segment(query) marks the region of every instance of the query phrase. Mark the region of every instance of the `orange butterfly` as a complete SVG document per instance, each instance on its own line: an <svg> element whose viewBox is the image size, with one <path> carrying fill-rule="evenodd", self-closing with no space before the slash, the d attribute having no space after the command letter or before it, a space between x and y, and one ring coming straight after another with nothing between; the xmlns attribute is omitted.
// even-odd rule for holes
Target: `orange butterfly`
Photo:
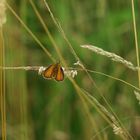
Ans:
<svg viewBox="0 0 140 140"><path fill-rule="evenodd" d="M60 64L61 63L55 63L57 64L53 64L51 65L43 71L43 77L47 79L52 79L53 78L57 81L63 81L64 79L64 72Z"/></svg>

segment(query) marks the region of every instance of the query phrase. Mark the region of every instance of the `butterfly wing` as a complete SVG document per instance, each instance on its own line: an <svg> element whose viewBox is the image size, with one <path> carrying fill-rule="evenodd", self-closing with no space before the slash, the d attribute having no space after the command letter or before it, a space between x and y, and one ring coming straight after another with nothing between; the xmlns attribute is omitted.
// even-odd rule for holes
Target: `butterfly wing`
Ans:
<svg viewBox="0 0 140 140"><path fill-rule="evenodd" d="M61 66L58 64L57 67L57 72L55 76L55 80L58 81L63 81L64 79L64 72Z"/></svg>
<svg viewBox="0 0 140 140"><path fill-rule="evenodd" d="M54 70L56 66L56 64L54 64L50 65L48 68L47 67L43 73L44 78L50 79L48 78L53 78L54 72Z"/></svg>

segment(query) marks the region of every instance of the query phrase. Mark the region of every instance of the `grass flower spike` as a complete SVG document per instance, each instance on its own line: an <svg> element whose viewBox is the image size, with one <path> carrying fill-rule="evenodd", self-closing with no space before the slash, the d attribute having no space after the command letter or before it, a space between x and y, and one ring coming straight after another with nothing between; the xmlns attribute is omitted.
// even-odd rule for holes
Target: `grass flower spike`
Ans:
<svg viewBox="0 0 140 140"><path fill-rule="evenodd" d="M115 61L124 65L130 69L134 71L137 71L138 69L138 67L135 67L131 62L126 60L120 56L115 54L116 53L109 52L102 49L98 47L91 45L81 45L82 48L86 48L98 54L111 58L112 61Z"/></svg>

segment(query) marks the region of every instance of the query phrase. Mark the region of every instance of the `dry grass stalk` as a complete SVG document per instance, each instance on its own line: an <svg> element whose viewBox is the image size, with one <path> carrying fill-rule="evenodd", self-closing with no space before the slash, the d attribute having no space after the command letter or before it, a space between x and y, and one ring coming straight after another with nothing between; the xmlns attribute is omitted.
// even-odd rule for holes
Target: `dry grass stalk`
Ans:
<svg viewBox="0 0 140 140"><path fill-rule="evenodd" d="M92 101L99 107L97 108L101 108L100 109L110 121L111 122L111 126L113 130L114 134L121 136L125 136L127 134L126 130L122 127L113 114L108 111L104 106L100 104L96 98L90 95L86 92L85 92L88 97L92 99Z"/></svg>
<svg viewBox="0 0 140 140"><path fill-rule="evenodd" d="M134 95L135 93L136 98L139 102L140 105L140 93L136 91L134 91Z"/></svg>
<svg viewBox="0 0 140 140"><path fill-rule="evenodd" d="M7 70L19 70L34 71L38 71L38 73L40 76L47 67L41 66L26 66L12 67L4 67L0 66L0 69ZM70 77L74 78L78 73L77 70L71 69L66 69L63 67L62 67L64 71L64 73L66 77Z"/></svg>
<svg viewBox="0 0 140 140"><path fill-rule="evenodd" d="M134 34L135 40L135 44L136 54L137 66L140 67L139 54L139 49L138 40L138 36L136 22L136 16L135 11L134 0L131 0L132 11L133 23ZM139 82L138 80L139 84L139 89L140 87L140 70L138 70L138 78Z"/></svg>
<svg viewBox="0 0 140 140"><path fill-rule="evenodd" d="M6 133L6 129L7 131L6 126L6 103L5 98L6 100L5 93L5 71L0 69L0 109L1 125L1 138L2 140L6 140L7 139L6 136L7 136ZM6 21L6 17L5 10L6 10L5 3L7 1L3 0L0 0L0 65L4 66L5 64L5 51L4 40L2 27L3 25Z"/></svg>
<svg viewBox="0 0 140 140"><path fill-rule="evenodd" d="M15 67L5 67L7 66L4 67L0 66L0 69L7 70L27 70L28 71L29 70L38 71L41 66L21 66L17 67L19 66Z"/></svg>
<svg viewBox="0 0 140 140"><path fill-rule="evenodd" d="M134 71L137 71L138 69L138 67L135 67L131 62L126 60L120 56L115 54L116 53L109 52L102 49L98 47L91 45L81 45L82 48L86 48L96 53L107 57L114 61L115 61L124 65L130 69Z"/></svg>
<svg viewBox="0 0 140 140"><path fill-rule="evenodd" d="M4 0L0 0L0 27L2 27L2 26L6 21L6 11L5 13L6 9L6 6L5 5L6 1Z"/></svg>

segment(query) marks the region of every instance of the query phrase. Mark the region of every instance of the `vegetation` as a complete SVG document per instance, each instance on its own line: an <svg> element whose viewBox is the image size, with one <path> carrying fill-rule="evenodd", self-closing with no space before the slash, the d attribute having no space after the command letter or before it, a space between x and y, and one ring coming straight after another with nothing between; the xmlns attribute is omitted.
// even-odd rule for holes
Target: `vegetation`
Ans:
<svg viewBox="0 0 140 140"><path fill-rule="evenodd" d="M6 15L7 21L1 28L0 46L5 49L5 53L1 48L0 57L0 66L5 65L0 69L1 103L1 128L7 132L2 131L2 140L118 140L122 139L127 140L140 140L140 120L139 116L140 112L139 106L140 96L140 75L138 71L139 65L139 52L138 48L139 40L136 35L140 32L139 15L139 10L140 1L136 0L134 1L118 0L114 1L110 0L90 0L86 1L64 0L59 1L53 0L16 0L6 3L7 11ZM46 67L59 61L64 69L65 77L63 81L58 82L53 79L44 79L42 75L39 75L37 70L42 66ZM80 45L89 45L91 49L84 48ZM114 60L114 54L118 58L122 58L118 61ZM97 45L96 51L91 50ZM72 76L73 72L77 72L77 75ZM6 128L4 124L6 116ZM7 136L4 138L4 132Z"/></svg>

